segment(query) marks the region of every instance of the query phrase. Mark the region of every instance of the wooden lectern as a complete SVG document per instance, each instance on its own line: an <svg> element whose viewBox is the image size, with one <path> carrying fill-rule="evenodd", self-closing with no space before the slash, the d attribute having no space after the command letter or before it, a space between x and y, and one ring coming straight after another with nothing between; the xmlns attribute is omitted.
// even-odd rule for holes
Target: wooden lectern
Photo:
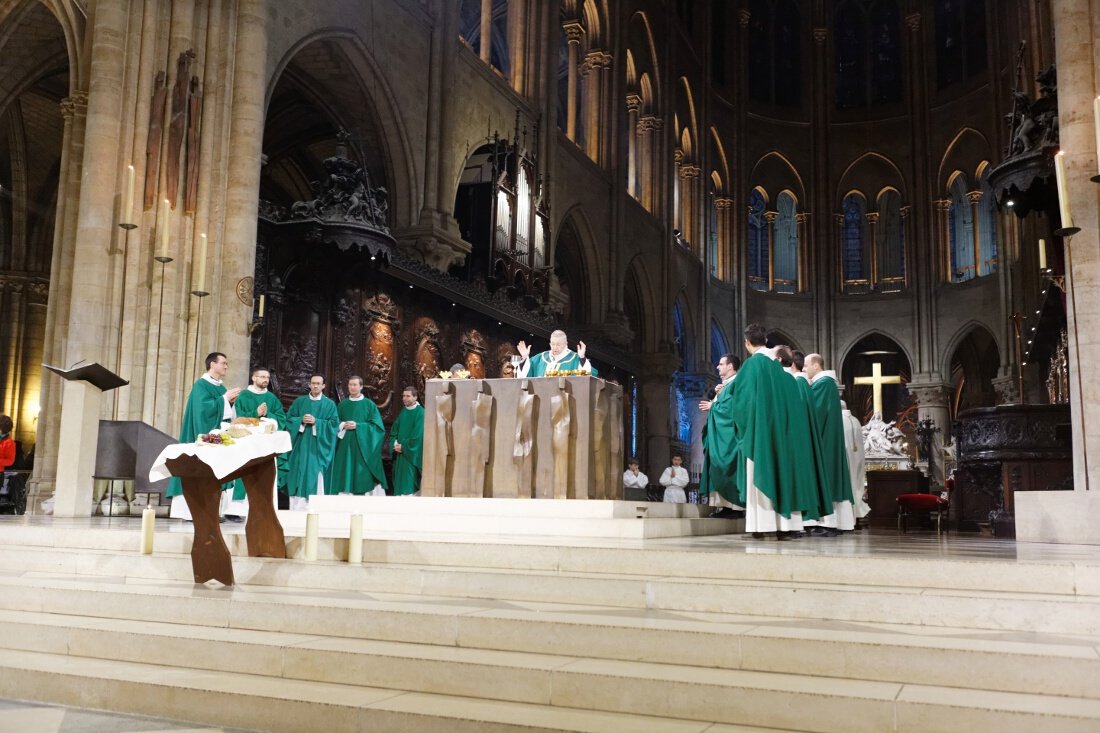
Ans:
<svg viewBox="0 0 1100 733"><path fill-rule="evenodd" d="M69 369L42 364L44 368L65 380L64 385L58 452L59 457L54 496L54 517L91 517L100 412L100 396L104 392L128 385L128 381L123 379L98 363L93 363Z"/></svg>
<svg viewBox="0 0 1100 733"><path fill-rule="evenodd" d="M181 479L184 496L193 519L194 537L191 555L195 583L216 580L227 586L235 584L230 554L221 532L219 510L223 484L240 478L246 487L249 508L245 530L249 555L253 557L286 558L284 532L275 512L273 497L276 473L275 453L251 459L227 475L217 478L210 466L194 455L183 455L167 459L166 465L171 474Z"/></svg>

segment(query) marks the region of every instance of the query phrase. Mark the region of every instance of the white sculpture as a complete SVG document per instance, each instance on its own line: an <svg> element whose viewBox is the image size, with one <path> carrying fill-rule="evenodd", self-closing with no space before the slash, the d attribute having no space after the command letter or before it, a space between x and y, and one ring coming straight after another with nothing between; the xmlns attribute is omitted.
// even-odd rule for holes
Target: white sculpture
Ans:
<svg viewBox="0 0 1100 733"><path fill-rule="evenodd" d="M897 458L905 455L904 443L906 437L895 425L895 420L888 423L883 421L882 416L879 412L875 412L869 422L862 427L866 455L867 459Z"/></svg>

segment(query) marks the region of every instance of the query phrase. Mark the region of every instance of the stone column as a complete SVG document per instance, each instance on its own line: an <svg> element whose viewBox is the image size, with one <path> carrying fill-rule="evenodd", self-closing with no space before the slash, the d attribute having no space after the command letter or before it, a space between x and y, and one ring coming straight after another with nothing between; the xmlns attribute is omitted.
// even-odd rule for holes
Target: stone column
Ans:
<svg viewBox="0 0 1100 733"><path fill-rule="evenodd" d="M980 246L982 229L981 228L980 203L982 198L982 192L978 190L967 192L967 199L971 206L971 211L973 226L973 259L974 277L982 276L981 250Z"/></svg>
<svg viewBox="0 0 1100 733"><path fill-rule="evenodd" d="M868 280L870 289L874 289L878 281L878 224L880 216L879 212L870 212L864 215L868 223L867 228L869 242L868 243L868 249L870 254L868 266Z"/></svg>
<svg viewBox="0 0 1100 733"><path fill-rule="evenodd" d="M731 236L731 215L733 208L733 201L731 197L717 196L713 202L716 209L717 231L717 254L716 271L717 277L727 282L737 282L735 245Z"/></svg>
<svg viewBox="0 0 1100 733"><path fill-rule="evenodd" d="M1051 4L1058 75L1059 124L1061 148L1065 153L1069 207L1080 233L1065 240L1067 309L1069 341L1070 387L1074 466L1074 487L1077 492L1100 487L1100 383L1093 379L1084 379L1084 371L1100 360L1100 343L1094 334L1100 333L1100 301L1087 295L1100 283L1100 251L1096 247L1100 224L1100 186L1088 180L1097 173L1097 149L1092 104L1100 86L1097 69L1100 64L1100 44L1096 41L1100 28L1100 6L1089 0L1060 0Z"/></svg>
<svg viewBox="0 0 1100 733"><path fill-rule="evenodd" d="M605 88L612 57L602 50L590 50L583 63L585 103L584 109L585 123L585 145L588 156L600 165L606 165L606 154L604 141L609 137L604 122L604 106L606 99Z"/></svg>
<svg viewBox="0 0 1100 733"><path fill-rule="evenodd" d="M798 238L798 244L797 291L802 292L806 291L808 279L806 275L809 261L810 243L810 214L803 212L796 215Z"/></svg>
<svg viewBox="0 0 1100 733"><path fill-rule="evenodd" d="M672 376L679 366L680 358L674 354L666 352L643 354L640 360L640 372L638 376L638 389L641 406L645 415L645 454L641 458L647 474L655 482L663 469L669 465L671 432L671 399L670 388Z"/></svg>
<svg viewBox="0 0 1100 733"><path fill-rule="evenodd" d="M480 36L479 53L481 60L487 64L491 63L492 9L492 0L481 0L480 28Z"/></svg>
<svg viewBox="0 0 1100 733"><path fill-rule="evenodd" d="M210 306L218 308L215 343L227 356L237 375L246 375L250 356L250 338L248 327L252 311L251 304L243 304L235 295L236 284L240 279L254 275L259 191L267 77L267 0L237 0L237 32L233 57L233 85L231 101L229 134L232 141L228 154L225 200L226 214L219 259Z"/></svg>
<svg viewBox="0 0 1100 733"><path fill-rule="evenodd" d="M767 225L768 249L768 272L767 291L774 290L774 271L775 257L774 253L775 241L775 225L778 215L778 211L766 211L764 214Z"/></svg>
<svg viewBox="0 0 1100 733"><path fill-rule="evenodd" d="M632 197L639 198L637 183L638 169L637 165L638 147L638 120L642 102L641 97L635 93L627 94L626 101L628 117L627 128L627 143L628 147L627 154L627 191Z"/></svg>
<svg viewBox="0 0 1100 733"><path fill-rule="evenodd" d="M918 422L930 418L940 431L933 440L933 448L935 459L929 476L933 484L942 486L944 478L942 457L942 446L951 441L951 426L949 416L949 401L953 392L951 386L940 381L930 380L918 382L911 382L905 386L918 400Z"/></svg>
<svg viewBox="0 0 1100 733"><path fill-rule="evenodd" d="M697 188L701 172L699 166L688 163L684 163L679 166L681 209L681 226L682 236L689 242L692 251L698 255L701 255L698 221L699 215L697 203Z"/></svg>
<svg viewBox="0 0 1100 733"><path fill-rule="evenodd" d="M572 141L576 142L577 103L577 86L580 42L584 35L583 25L576 21L570 21L563 24L563 29L567 36L568 50L567 90L566 111L566 137Z"/></svg>

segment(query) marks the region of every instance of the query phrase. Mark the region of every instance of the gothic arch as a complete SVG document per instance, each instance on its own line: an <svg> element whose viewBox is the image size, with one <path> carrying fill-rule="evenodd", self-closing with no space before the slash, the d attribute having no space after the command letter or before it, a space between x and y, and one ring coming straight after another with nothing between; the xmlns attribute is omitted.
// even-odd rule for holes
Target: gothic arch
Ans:
<svg viewBox="0 0 1100 733"><path fill-rule="evenodd" d="M951 374L952 361L961 344L975 333L981 333L991 341L996 349L999 369L1001 349L995 330L989 324L977 319L971 319L957 329L941 351L939 360L941 372L945 376Z"/></svg>
<svg viewBox="0 0 1100 733"><path fill-rule="evenodd" d="M906 185L904 177L897 165L887 157L872 151L863 154L849 164L839 178L837 186L837 207L854 190L862 192L870 200L876 200L879 191L887 187L893 187L901 194L904 201Z"/></svg>
<svg viewBox="0 0 1100 733"><path fill-rule="evenodd" d="M729 162L718 132L714 126L710 126L710 130L716 159L714 166L718 168L723 180L727 182L731 180Z"/></svg>
<svg viewBox="0 0 1100 733"><path fill-rule="evenodd" d="M793 350L802 350L796 341L792 338L787 333L780 329L769 329L766 342L769 347L773 348L780 345L785 345L789 347Z"/></svg>
<svg viewBox="0 0 1100 733"><path fill-rule="evenodd" d="M271 119L271 101L276 88L292 63L314 44L330 43L347 61L351 73L343 73L339 78L350 78L353 89L347 94L330 94L325 98L316 86L303 90L312 96L312 101L328 114L332 121L350 121L355 118L347 113L348 108L335 105L332 100L359 98L363 101L356 114L367 116L361 121L364 125L372 122L383 149L378 160L383 166L391 210L391 227L414 222L419 213L420 191L406 126L399 115L396 97L381 67L361 38L351 31L339 28L322 28L300 38L289 48L275 66L268 81L265 99L265 139ZM352 147L364 165L369 164L367 149L352 140ZM452 192L457 189L458 180L457 176L451 187ZM455 156L463 156L462 151L455 151ZM353 135L360 131L349 129Z"/></svg>
<svg viewBox="0 0 1100 733"><path fill-rule="evenodd" d="M852 354L852 349L862 341L868 337L877 336L888 339L898 346L902 355L910 365L915 363L911 355L912 351L911 347L883 330L876 328L870 328L851 338L840 348L837 349L836 353L841 355L835 364L844 364Z"/></svg>
<svg viewBox="0 0 1100 733"><path fill-rule="evenodd" d="M682 319L680 339L677 349L678 353L682 360L679 372L696 372L696 348L699 336L699 329L692 310L690 300L687 295L686 288L682 288L674 298L671 316L674 320L677 309ZM675 322L671 331L675 337Z"/></svg>
<svg viewBox="0 0 1100 733"><path fill-rule="evenodd" d="M752 168L749 180L763 191L780 191L784 189L790 189L796 200L801 201L806 199L804 183L796 168L787 157L777 151L771 151L762 156ZM776 197L766 197L772 200Z"/></svg>
<svg viewBox="0 0 1100 733"><path fill-rule="evenodd" d="M570 303L574 323L590 323L600 318L599 306L603 301L600 291L601 278L597 264L599 260L595 248L593 232L582 207L578 204L567 211L555 229L557 233L550 259L560 280L564 277L569 281L562 283L569 288L571 300L575 298L576 304Z"/></svg>
<svg viewBox="0 0 1100 733"><path fill-rule="evenodd" d="M982 162L991 159L990 146L989 140L975 129L967 127L961 129L955 136L946 148L938 169L936 194L942 194L950 187L950 179L956 171L978 171Z"/></svg>
<svg viewBox="0 0 1100 733"><path fill-rule="evenodd" d="M643 11L636 11L630 18L628 22L627 47L631 50L639 75L639 80L644 75L648 77L651 95L651 106L647 107L645 111L653 113L660 109L660 80L661 76L655 42L647 14Z"/></svg>
<svg viewBox="0 0 1100 733"><path fill-rule="evenodd" d="M656 313L665 311L654 302L655 287L643 260L643 256L639 254L630 261L624 271L624 308L630 320L630 326L635 335L635 347L650 351L658 339L655 329L657 325Z"/></svg>
<svg viewBox="0 0 1100 733"><path fill-rule="evenodd" d="M883 419L888 422L897 419L900 423L903 417L911 414L911 400L906 385L913 375L913 362L905 345L895 338L881 330L872 329L849 341L840 353L844 356L831 364L826 361L826 368L835 369L845 387L845 398L852 413L865 422L872 416L873 388L868 385L855 385L854 378L870 376L875 361L883 364L883 376L902 376L901 390L895 388L889 393L883 392Z"/></svg>

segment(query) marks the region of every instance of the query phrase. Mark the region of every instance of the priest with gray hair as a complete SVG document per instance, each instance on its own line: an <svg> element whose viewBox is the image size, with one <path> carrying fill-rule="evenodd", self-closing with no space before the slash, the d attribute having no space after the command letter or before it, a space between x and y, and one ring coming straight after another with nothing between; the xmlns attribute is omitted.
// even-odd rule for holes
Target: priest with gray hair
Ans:
<svg viewBox="0 0 1100 733"><path fill-rule="evenodd" d="M545 376L548 371L580 371L597 377L598 372L586 357L586 344L578 340L576 352L569 349L566 332L556 329L550 336L550 348L546 351L532 355L530 346L521 340L517 345L517 351L523 359L516 371L516 378Z"/></svg>

